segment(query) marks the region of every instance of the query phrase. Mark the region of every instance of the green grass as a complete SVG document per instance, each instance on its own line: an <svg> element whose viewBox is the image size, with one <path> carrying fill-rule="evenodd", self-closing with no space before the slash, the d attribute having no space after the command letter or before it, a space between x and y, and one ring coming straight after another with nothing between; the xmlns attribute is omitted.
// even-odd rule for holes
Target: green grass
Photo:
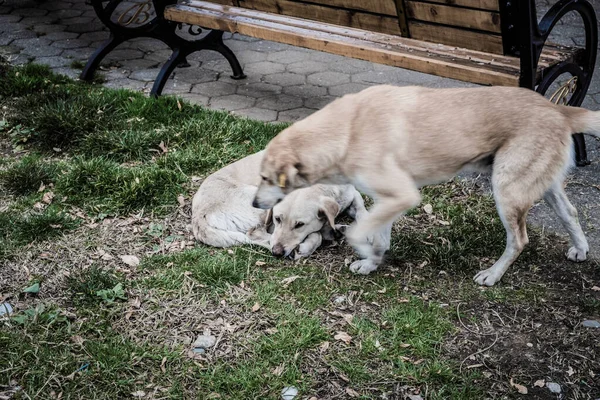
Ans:
<svg viewBox="0 0 600 400"><path fill-rule="evenodd" d="M139 390L158 398L279 399L284 386L296 386L302 398L348 397L347 388L357 391L363 399L389 398L398 387L418 388L432 399L479 399L487 396L490 384L475 370L460 369L464 356L447 350L445 346L460 334L456 303L497 306L534 309L552 301L553 291L544 284L518 282L480 291L471 281L473 273L502 253L505 234L490 197L459 181L423 189L423 204L432 204L432 216L417 208L395 227L388 265L366 278L349 273L343 250L323 248L324 257L297 264L273 259L267 250L246 246L223 250L203 246L167 253L163 245L187 240L181 219L185 218L176 197L183 193L189 201L192 177L208 174L261 148L285 126L265 124L198 107L172 97L153 99L125 90L114 90L75 82L35 65L12 68L0 63L0 140L15 153L0 160L0 269L11 254L37 272L2 291L19 299L20 310L0 328L0 386L12 386L12 380L24 389L15 398L104 398L129 398ZM514 267L528 273L557 262L556 254L545 253L545 239L533 230L530 245ZM197 360L188 358L193 338L207 329L220 338L219 345ZM139 254L142 264L126 269L117 256L110 260L99 258L97 249L110 246L111 255ZM595 316L600 302L593 292L577 298L574 308ZM106 228L119 235L136 235L124 248L93 236ZM52 247L52 241L61 236L83 238L72 248ZM33 282L43 282L40 294L22 294L22 289ZM46 246L54 250L43 263L36 258ZM51 204L39 207L45 193L55 194ZM340 331L352 337L348 344L334 338ZM469 314L468 323L480 323L478 314Z"/></svg>

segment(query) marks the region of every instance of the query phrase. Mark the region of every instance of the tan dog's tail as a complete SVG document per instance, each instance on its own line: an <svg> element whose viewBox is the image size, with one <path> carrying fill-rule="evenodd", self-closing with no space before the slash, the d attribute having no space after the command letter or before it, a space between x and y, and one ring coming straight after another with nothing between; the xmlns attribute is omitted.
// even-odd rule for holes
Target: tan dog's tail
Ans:
<svg viewBox="0 0 600 400"><path fill-rule="evenodd" d="M600 111L592 111L577 107L566 107L562 107L562 112L569 118L572 129L572 133L584 133L599 137L600 137Z"/></svg>

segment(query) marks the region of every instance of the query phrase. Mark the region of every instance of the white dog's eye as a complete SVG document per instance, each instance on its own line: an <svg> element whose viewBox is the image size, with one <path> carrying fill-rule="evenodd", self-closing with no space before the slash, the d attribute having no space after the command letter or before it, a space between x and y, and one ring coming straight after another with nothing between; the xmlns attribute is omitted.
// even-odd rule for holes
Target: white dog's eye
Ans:
<svg viewBox="0 0 600 400"><path fill-rule="evenodd" d="M278 224L281 223L281 218L279 217L275 217L275 220Z"/></svg>
<svg viewBox="0 0 600 400"><path fill-rule="evenodd" d="M305 225L305 223L301 222L297 222L294 227L294 229L300 228L301 227Z"/></svg>
<svg viewBox="0 0 600 400"><path fill-rule="evenodd" d="M263 181L267 181L268 179L268 177L262 176L261 177Z"/></svg>

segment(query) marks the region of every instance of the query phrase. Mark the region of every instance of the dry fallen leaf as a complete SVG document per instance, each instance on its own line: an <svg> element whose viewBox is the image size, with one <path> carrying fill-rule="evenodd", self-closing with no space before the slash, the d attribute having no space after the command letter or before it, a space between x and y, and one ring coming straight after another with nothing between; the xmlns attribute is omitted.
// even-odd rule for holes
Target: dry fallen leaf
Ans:
<svg viewBox="0 0 600 400"><path fill-rule="evenodd" d="M146 396L146 393L144 391L140 390L135 392L134 393L133 391L132 396L137 398L141 398Z"/></svg>
<svg viewBox="0 0 600 400"><path fill-rule="evenodd" d="M569 375L567 376L572 376L575 372L571 366L570 365L566 373Z"/></svg>
<svg viewBox="0 0 600 400"><path fill-rule="evenodd" d="M178 194L177 200L181 207L185 206L185 201L184 196L180 194L179 196Z"/></svg>
<svg viewBox="0 0 600 400"><path fill-rule="evenodd" d="M266 330L265 328L265 333L270 334L274 334L278 332L278 329L276 328L267 328Z"/></svg>
<svg viewBox="0 0 600 400"><path fill-rule="evenodd" d="M283 374L285 367L283 363L272 370L273 375L277 376L281 376Z"/></svg>
<svg viewBox="0 0 600 400"><path fill-rule="evenodd" d="M266 265L266 262L260 261L256 261L255 264L257 266L261 266Z"/></svg>
<svg viewBox="0 0 600 400"><path fill-rule="evenodd" d="M261 307L259 303L257 301L252 307L251 311L254 312L258 311L260 308Z"/></svg>
<svg viewBox="0 0 600 400"><path fill-rule="evenodd" d="M33 206L33 208L37 210L41 210L45 208L45 205L40 202L36 202Z"/></svg>
<svg viewBox="0 0 600 400"><path fill-rule="evenodd" d="M78 345L82 345L84 341L84 339L79 335L73 335L75 336L71 336L71 340L76 344Z"/></svg>
<svg viewBox="0 0 600 400"><path fill-rule="evenodd" d="M46 187L44 183L42 181L38 190L39 194L40 193L44 191Z"/></svg>
<svg viewBox="0 0 600 400"><path fill-rule="evenodd" d="M432 214L433 210L433 208L431 204L426 204L423 206L423 210L428 214Z"/></svg>
<svg viewBox="0 0 600 400"><path fill-rule="evenodd" d="M182 107L181 103L179 99L177 99L177 106L180 112L181 110L182 112Z"/></svg>
<svg viewBox="0 0 600 400"><path fill-rule="evenodd" d="M330 343L327 341L326 341L320 344L319 348L321 352L326 352L329 348Z"/></svg>
<svg viewBox="0 0 600 400"><path fill-rule="evenodd" d="M42 200L43 203L50 204L52 201L54 197L54 196L53 192L49 191L45 193L44 194Z"/></svg>
<svg viewBox="0 0 600 400"><path fill-rule="evenodd" d="M598 286L593 286L591 289L591 290L596 291L600 291L600 287Z"/></svg>
<svg viewBox="0 0 600 400"><path fill-rule="evenodd" d="M345 332L342 331L338 331L334 337L334 339L345 342L347 344L349 344L351 342L352 338L350 335Z"/></svg>
<svg viewBox="0 0 600 400"><path fill-rule="evenodd" d="M541 379L542 380L538 380L534 382L534 386L539 387L544 387L545 385L545 380Z"/></svg>
<svg viewBox="0 0 600 400"><path fill-rule="evenodd" d="M360 397L360 394L354 390L350 388L346 388L346 394L351 397L353 398Z"/></svg>
<svg viewBox="0 0 600 400"><path fill-rule="evenodd" d="M512 377L510 380L510 385L515 388L517 389L520 394L527 394L528 392L527 388L524 386L520 384L514 383Z"/></svg>
<svg viewBox="0 0 600 400"><path fill-rule="evenodd" d="M283 279L280 283L284 285L283 286L287 288L289 285L297 279L300 277L296 275L295 276L291 276Z"/></svg>
<svg viewBox="0 0 600 400"><path fill-rule="evenodd" d="M120 256L121 260L126 264L132 267L137 267L140 263L140 261L138 257L134 255L124 255Z"/></svg>
<svg viewBox="0 0 600 400"><path fill-rule="evenodd" d="M161 362L160 367L160 368L163 374L167 372L166 371L165 365L167 361L167 358L165 357L164 356Z"/></svg>

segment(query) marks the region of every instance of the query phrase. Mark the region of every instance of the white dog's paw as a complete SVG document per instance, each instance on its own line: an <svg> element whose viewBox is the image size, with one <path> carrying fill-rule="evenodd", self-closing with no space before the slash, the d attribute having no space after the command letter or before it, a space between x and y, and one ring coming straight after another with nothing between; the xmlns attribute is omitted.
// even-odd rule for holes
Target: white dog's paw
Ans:
<svg viewBox="0 0 600 400"><path fill-rule="evenodd" d="M567 259L574 262L582 262L586 260L587 259L588 249L579 249L575 247L571 247L568 251L566 255Z"/></svg>
<svg viewBox="0 0 600 400"><path fill-rule="evenodd" d="M481 271L475 275L474 279L478 284L488 286L492 286L499 281L502 276L495 271L493 267Z"/></svg>
<svg viewBox="0 0 600 400"><path fill-rule="evenodd" d="M366 275L376 270L378 266L373 261L366 259L362 259L354 262L349 267L350 271L357 274Z"/></svg>

